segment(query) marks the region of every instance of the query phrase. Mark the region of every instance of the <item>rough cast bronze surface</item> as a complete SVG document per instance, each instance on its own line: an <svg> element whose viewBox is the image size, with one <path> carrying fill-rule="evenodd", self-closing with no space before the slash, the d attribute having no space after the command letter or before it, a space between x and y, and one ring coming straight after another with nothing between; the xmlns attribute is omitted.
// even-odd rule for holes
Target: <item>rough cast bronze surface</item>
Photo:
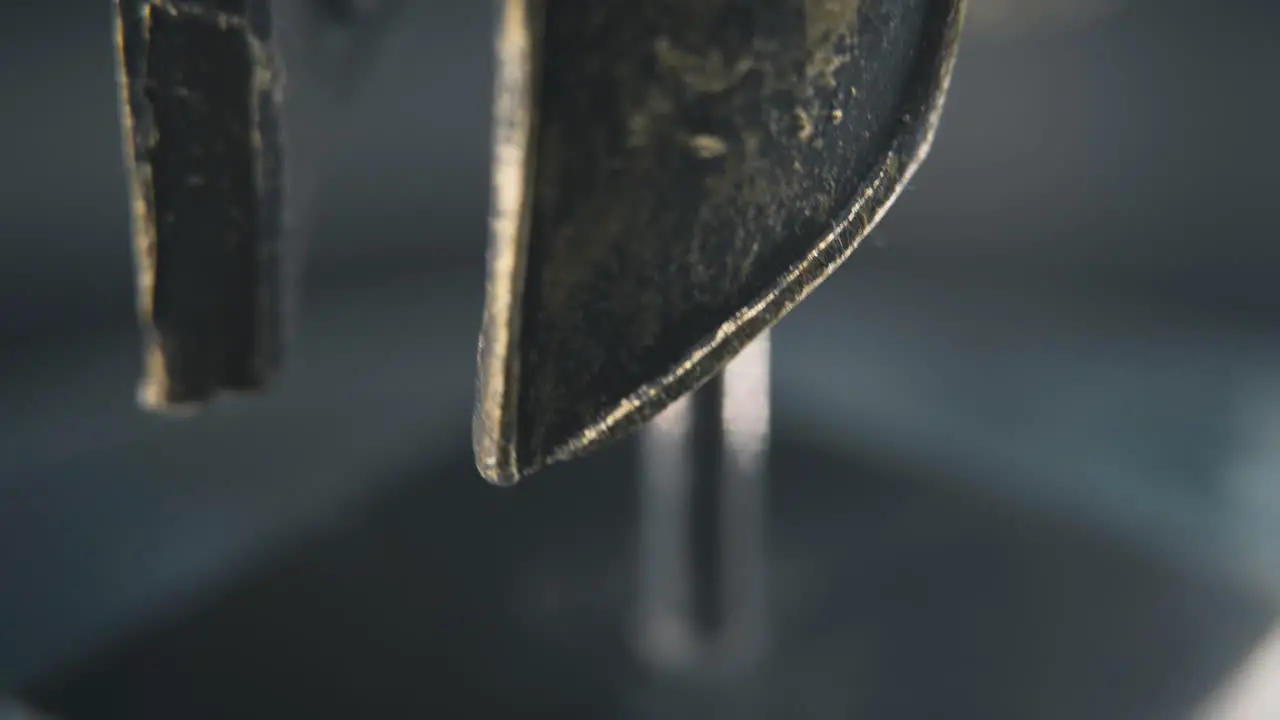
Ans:
<svg viewBox="0 0 1280 720"><path fill-rule="evenodd" d="M279 368L300 291L303 254L310 215L307 208L320 162L383 36L410 4L409 0L115 0L120 97L133 210L133 233L144 344L144 375L138 396L145 408L191 410L223 390L262 389Z"/></svg>
<svg viewBox="0 0 1280 720"><path fill-rule="evenodd" d="M922 160L932 140L953 66L963 13L963 0L503 0L499 22L493 203L487 296L480 346L474 441L478 469L489 480L506 484L549 463L568 459L631 430L717 373L740 349L797 304L851 252L887 209Z"/></svg>
<svg viewBox="0 0 1280 720"><path fill-rule="evenodd" d="M138 393L141 404L151 408L173 408L204 401L221 389L254 389L266 381L277 363L281 301L277 264L282 227L279 125L279 75L272 46L269 0L116 0L119 84L132 205L133 239L144 344L144 376Z"/></svg>

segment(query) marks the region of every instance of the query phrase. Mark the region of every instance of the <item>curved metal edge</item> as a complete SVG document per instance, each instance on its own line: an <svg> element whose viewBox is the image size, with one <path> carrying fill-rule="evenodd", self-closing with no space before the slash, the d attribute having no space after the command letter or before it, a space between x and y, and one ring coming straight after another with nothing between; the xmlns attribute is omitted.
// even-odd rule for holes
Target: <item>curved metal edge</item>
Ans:
<svg viewBox="0 0 1280 720"><path fill-rule="evenodd" d="M115 49L118 108L126 171L130 179L129 188L132 251L135 268L136 303L143 337L143 375L137 389L137 402L146 409L164 408L169 392L168 371L160 345L159 333L152 319L156 264L156 234L154 202L150 188L150 165L139 155L139 147L149 143L150 129L140 128L135 117L136 93L127 59L127 35L130 23L138 23L137 31L145 36L149 31L150 5L143 5L138 17L131 17L122 0L113 1L114 19L113 38Z"/></svg>
<svg viewBox="0 0 1280 720"><path fill-rule="evenodd" d="M520 334L522 296L526 273L529 196L533 185L536 79L540 62L536 48L543 0L501 0L496 43L497 68L495 84L494 136L488 265L482 327L477 353L477 402L472 425L473 447L477 469L484 478L497 485L511 485L522 475L515 449L518 362L512 362Z"/></svg>
<svg viewBox="0 0 1280 720"><path fill-rule="evenodd" d="M902 133L883 155L874 174L845 212L842 220L809 253L759 297L720 326L715 333L691 349L671 370L654 382L646 384L615 405L613 409L545 457L520 465L515 457L504 458L500 473L481 474L497 484L508 485L549 465L575 458L610 440L621 437L651 419L674 400L697 389L717 375L742 348L785 316L846 260L892 206L930 151L941 117L956 60L967 0L937 0L938 12L946 15L915 73L929 74L904 104L907 109L901 118Z"/></svg>

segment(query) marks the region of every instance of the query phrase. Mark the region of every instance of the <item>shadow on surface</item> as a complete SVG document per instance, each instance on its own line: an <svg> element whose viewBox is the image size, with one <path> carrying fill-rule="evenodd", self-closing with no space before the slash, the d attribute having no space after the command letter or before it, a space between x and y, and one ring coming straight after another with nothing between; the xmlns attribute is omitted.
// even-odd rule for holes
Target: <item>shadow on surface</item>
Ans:
<svg viewBox="0 0 1280 720"><path fill-rule="evenodd" d="M633 592L631 552L634 515L628 448L622 447L504 492L476 480L469 455L461 449L429 471L405 471L396 489L346 514L342 521L245 575L198 609L157 625L36 685L30 695L62 718L409 717L464 708L473 717L587 717L649 715L663 690L629 656L625 609ZM758 716L784 717L803 707L812 717L922 718L1159 719L1185 717L1212 691L1273 621L1266 605L1211 578L1191 576L1152 558L1119 550L1109 537L1088 537L953 487L922 482L900 468L841 456L783 438L775 448L772 522L775 653L753 682ZM732 705L735 689L714 701Z"/></svg>

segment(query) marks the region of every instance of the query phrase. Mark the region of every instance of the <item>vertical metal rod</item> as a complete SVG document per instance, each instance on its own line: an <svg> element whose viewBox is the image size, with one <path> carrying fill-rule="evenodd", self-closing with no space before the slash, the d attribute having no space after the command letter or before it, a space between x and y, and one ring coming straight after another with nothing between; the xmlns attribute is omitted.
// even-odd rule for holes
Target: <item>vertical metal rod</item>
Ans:
<svg viewBox="0 0 1280 720"><path fill-rule="evenodd" d="M675 672L732 672L749 668L766 651L767 631L765 480L770 418L770 342L766 334L744 350L719 377L693 396L681 399L657 417L643 433L641 447L639 648L644 660L657 669Z"/></svg>

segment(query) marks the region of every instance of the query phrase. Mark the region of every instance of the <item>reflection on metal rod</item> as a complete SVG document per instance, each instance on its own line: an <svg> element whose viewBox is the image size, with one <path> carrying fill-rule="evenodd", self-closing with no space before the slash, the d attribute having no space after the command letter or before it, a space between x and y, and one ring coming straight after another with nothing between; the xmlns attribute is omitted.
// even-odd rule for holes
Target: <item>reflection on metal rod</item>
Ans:
<svg viewBox="0 0 1280 720"><path fill-rule="evenodd" d="M765 651L767 628L767 601L765 583L765 482L770 409L769 386L770 341L766 334L750 346L717 378L696 394L677 401L655 419L642 436L641 488L639 643L643 658L655 668L670 671L731 671L749 668Z"/></svg>
<svg viewBox="0 0 1280 720"><path fill-rule="evenodd" d="M1197 720L1269 720L1280 717L1280 691L1277 687L1276 678L1280 676L1280 626L1268 634L1223 686L1216 691L1195 716Z"/></svg>

